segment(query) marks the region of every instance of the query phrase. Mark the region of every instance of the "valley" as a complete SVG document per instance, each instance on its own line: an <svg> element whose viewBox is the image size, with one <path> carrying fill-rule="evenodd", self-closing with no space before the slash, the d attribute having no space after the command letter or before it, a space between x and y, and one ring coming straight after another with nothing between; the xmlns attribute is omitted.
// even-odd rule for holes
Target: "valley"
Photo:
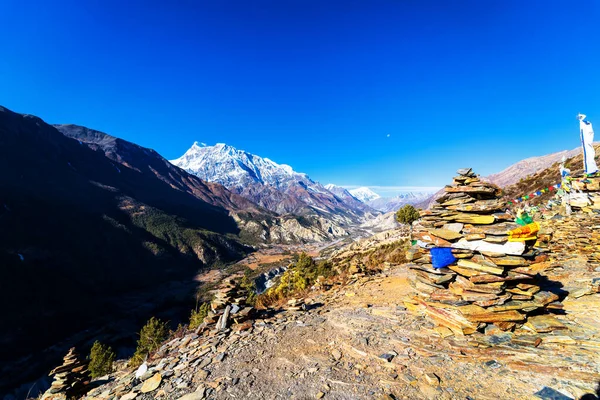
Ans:
<svg viewBox="0 0 600 400"><path fill-rule="evenodd" d="M600 400L600 143L592 125L600 123L596 61L599 13L595 3L458 1L200 1L150 2L7 0L0 12L0 217L0 400Z"/></svg>
<svg viewBox="0 0 600 400"><path fill-rule="evenodd" d="M109 384L90 398L156 398L141 394L139 385L129 379L133 370L125 362L133 354L140 329L152 316L168 322L175 336L169 347L185 354L197 351L186 344L205 342L225 355L201 361L212 367L199 371L184 359L164 359L153 353L148 362L154 372L165 371L165 362L182 364L173 376L167 370L162 394L155 397L180 398L194 386L210 399L261 393L255 398L276 398L279 392L300 399L304 393L329 398L396 396L387 398L452 398L474 394L485 399L498 368L510 390L493 393L492 398L525 397L540 376L544 385L558 387L576 396L590 391L595 377L587 349L596 347L596 324L588 319L586 297L565 303L569 318L591 324L589 331L572 328L572 339L544 338L543 353L530 348L497 349L483 338L446 338L415 306L405 256L410 230L396 221L395 210L408 203L425 208L440 196L422 192L383 198L366 188L348 190L332 184L324 185L287 166L224 144L209 146L196 142L182 157L168 162L158 152L89 128L71 124L48 125L40 118L0 108L0 164L8 173L1 176L0 240L1 275L7 288L0 293L3 303L18 305L7 310L0 334L0 392L13 393L18 400L45 390L51 381L45 374L74 346L86 353L96 339L112 345L119 361ZM185 331L192 311L218 297L227 283L248 280L259 298L252 319L234 323L236 329ZM556 158L565 154L574 156L566 162L578 173L582 158L574 151L527 160L489 179L515 184L506 187L509 196L519 196L555 178ZM557 365L556 347L572 340L584 349L574 351L582 379L531 362L537 356ZM586 279L584 257L568 265L580 275L559 276L565 286L577 287L577 280ZM308 276L299 276L295 269L302 256L312 261ZM440 372L441 367L461 371L460 378ZM223 311L216 307L208 320L214 324ZM303 289L277 290L283 281ZM267 368L277 372L269 376L260 372ZM558 263L548 273L561 272ZM39 337L37 327L44 326L44 335Z"/></svg>

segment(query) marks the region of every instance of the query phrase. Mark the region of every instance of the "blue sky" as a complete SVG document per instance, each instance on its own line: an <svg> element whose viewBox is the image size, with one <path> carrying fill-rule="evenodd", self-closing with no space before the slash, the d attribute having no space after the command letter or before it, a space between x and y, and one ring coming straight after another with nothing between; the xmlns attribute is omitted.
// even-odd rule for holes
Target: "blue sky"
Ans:
<svg viewBox="0 0 600 400"><path fill-rule="evenodd" d="M179 157L196 140L210 144L223 142L288 165L324 183L386 187L441 186L449 182L456 168L469 166L485 176L524 158L579 146L577 112L584 112L592 122L600 123L600 3L594 1L571 3L556 1L329 1L325 0L245 1L51 1L0 0L0 34L3 40L0 56L0 104L18 112L36 114L51 123L78 123L153 148L169 159Z"/></svg>

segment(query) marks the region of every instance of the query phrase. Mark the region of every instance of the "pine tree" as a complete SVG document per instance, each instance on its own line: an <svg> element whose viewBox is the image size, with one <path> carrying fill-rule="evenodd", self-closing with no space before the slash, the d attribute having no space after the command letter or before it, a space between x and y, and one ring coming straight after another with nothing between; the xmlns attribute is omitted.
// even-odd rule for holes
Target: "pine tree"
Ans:
<svg viewBox="0 0 600 400"><path fill-rule="evenodd" d="M95 378L106 375L112 372L113 363L115 359L115 354L110 346L104 345L99 342L100 341L95 341L91 349L89 357L89 370L92 378Z"/></svg>

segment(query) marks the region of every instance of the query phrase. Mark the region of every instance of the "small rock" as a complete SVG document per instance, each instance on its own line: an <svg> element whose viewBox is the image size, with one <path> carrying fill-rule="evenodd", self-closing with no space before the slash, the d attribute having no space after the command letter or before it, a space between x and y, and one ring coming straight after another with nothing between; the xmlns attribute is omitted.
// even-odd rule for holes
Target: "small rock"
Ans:
<svg viewBox="0 0 600 400"><path fill-rule="evenodd" d="M120 400L132 400L136 398L138 393L132 392L121 397Z"/></svg>
<svg viewBox="0 0 600 400"><path fill-rule="evenodd" d="M152 372L150 371L145 372L140 378L140 381L144 381L148 379L153 376Z"/></svg>
<svg viewBox="0 0 600 400"><path fill-rule="evenodd" d="M438 386L440 383L440 379L436 374L432 373L426 373L425 375L424 373L424 378L427 382L429 384L433 386Z"/></svg>
<svg viewBox="0 0 600 400"><path fill-rule="evenodd" d="M201 370L197 373L197 377L201 380L206 380L210 373L209 371L205 370Z"/></svg>
<svg viewBox="0 0 600 400"><path fill-rule="evenodd" d="M160 386L162 379L162 377L160 373L156 373L155 375L145 381L141 388L141 392L143 393L147 393L155 390Z"/></svg>
<svg viewBox="0 0 600 400"><path fill-rule="evenodd" d="M178 400L200 400L204 399L205 395L205 391L204 390L200 391L202 392L198 391L190 393L178 398Z"/></svg>
<svg viewBox="0 0 600 400"><path fill-rule="evenodd" d="M490 360L486 362L485 361L485 365L493 369L501 368L502 365L500 364L495 360Z"/></svg>
<svg viewBox="0 0 600 400"><path fill-rule="evenodd" d="M324 397L325 395L325 393L323 392L319 392L316 396L317 399L320 399Z"/></svg>
<svg viewBox="0 0 600 400"><path fill-rule="evenodd" d="M572 398L565 395L561 393L556 390L549 387L543 387L540 391L536 392L535 395L536 396L544 400L573 400Z"/></svg>
<svg viewBox="0 0 600 400"><path fill-rule="evenodd" d="M339 350L335 349L331 351L331 356L337 361L341 359L342 358L342 354Z"/></svg>
<svg viewBox="0 0 600 400"><path fill-rule="evenodd" d="M378 357L388 362L391 362L394 357L394 355L389 353L385 353L381 355Z"/></svg>

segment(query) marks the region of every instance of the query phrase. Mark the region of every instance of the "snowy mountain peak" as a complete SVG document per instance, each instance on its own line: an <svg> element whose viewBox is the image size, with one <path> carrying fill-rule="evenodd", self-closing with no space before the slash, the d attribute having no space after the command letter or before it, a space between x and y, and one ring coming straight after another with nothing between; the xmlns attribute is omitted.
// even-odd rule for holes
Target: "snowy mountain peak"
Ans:
<svg viewBox="0 0 600 400"><path fill-rule="evenodd" d="M364 203L380 198L381 196L371 190L367 187L361 187L354 189L348 191L354 196L354 197Z"/></svg>
<svg viewBox="0 0 600 400"><path fill-rule="evenodd" d="M169 162L208 182L215 182L223 185L235 193L243 196L263 207L280 214L318 215L327 218L334 218L339 223L348 224L374 212L375 211L359 201L342 188L333 192L328 191L318 182L313 181L305 174L294 171L291 166L277 163L269 159L258 156L222 143L211 146L196 142L181 157Z"/></svg>
<svg viewBox="0 0 600 400"><path fill-rule="evenodd" d="M251 183L258 183L279 188L286 185L290 180L310 180L305 174L297 173L289 165L279 164L267 158L263 158L223 143L218 143L213 146L209 146L204 143L194 142L191 148L181 157L169 162L207 181L220 183L229 188L242 188Z"/></svg>

